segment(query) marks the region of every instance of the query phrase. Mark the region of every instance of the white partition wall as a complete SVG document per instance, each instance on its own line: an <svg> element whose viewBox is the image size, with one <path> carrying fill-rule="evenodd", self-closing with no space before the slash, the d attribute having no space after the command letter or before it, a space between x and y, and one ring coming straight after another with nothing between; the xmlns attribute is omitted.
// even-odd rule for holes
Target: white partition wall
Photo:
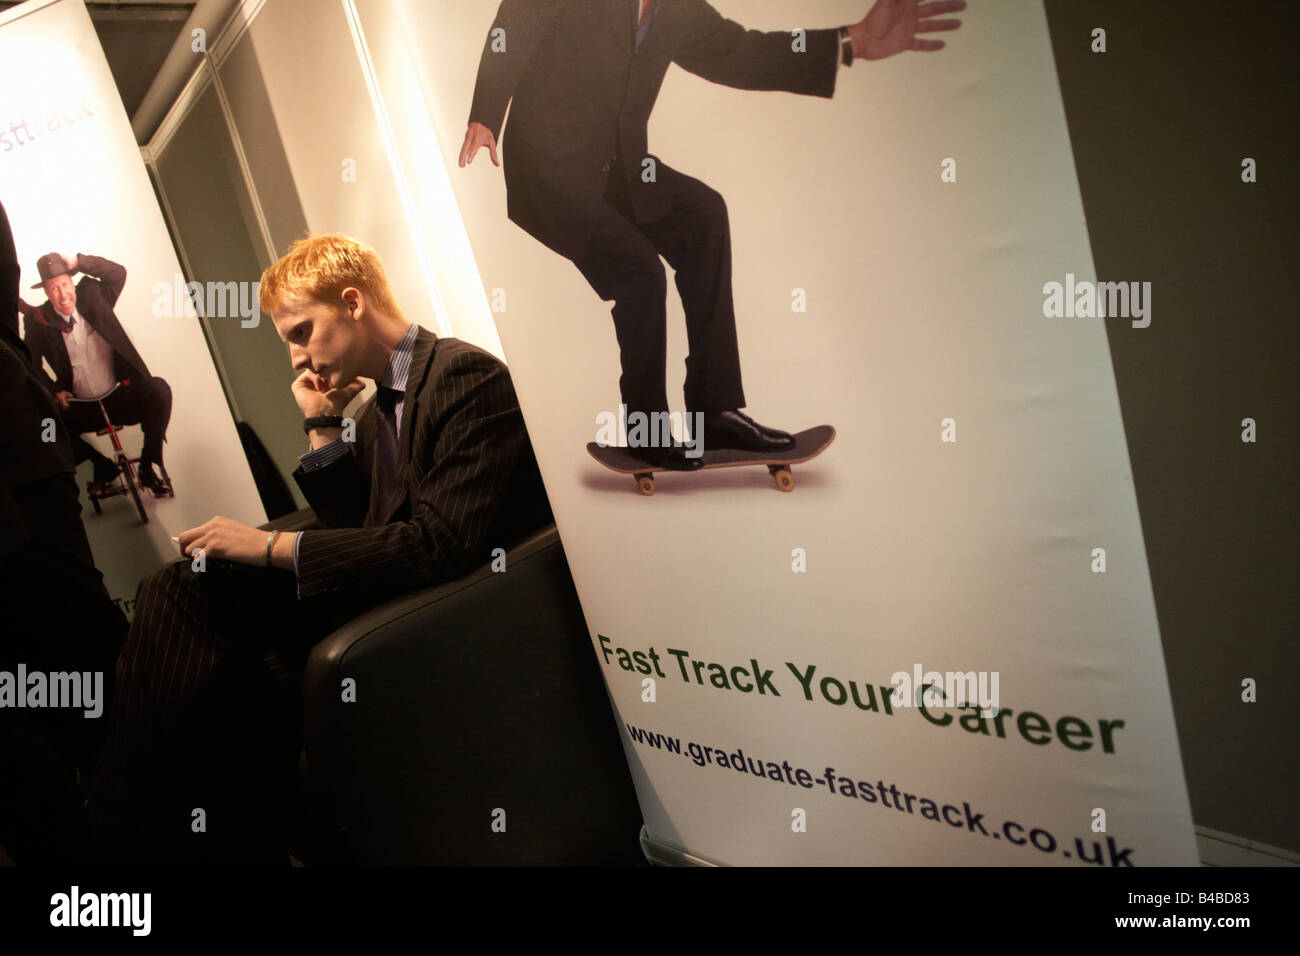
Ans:
<svg viewBox="0 0 1300 956"><path fill-rule="evenodd" d="M385 264L397 298L411 319L442 335L454 335L501 356L500 344L445 168L426 160L440 151L400 23L387 1L249 0L214 42L208 54L216 72L185 93L176 113L210 81L220 85L231 129L246 153L249 192L260 213L259 231L276 255L303 232L345 232L374 246Z"/></svg>
<svg viewBox="0 0 1300 956"><path fill-rule="evenodd" d="M177 492L173 499L144 497L150 523L142 526L128 497L107 499L99 516L86 505L85 525L97 561L113 598L132 600L139 577L178 554L171 537L220 513L257 525L266 520L200 324L189 309L177 308L176 282L182 272L127 118L84 4L78 0L35 0L0 13L0 105L9 125L0 155L0 184L22 267L23 294L34 306L46 301L43 291L27 288L37 282L36 259L47 253L98 255L124 266L128 277L114 312L151 372L170 383L174 409L165 447L165 463ZM122 434L128 453L139 454L142 433L134 426ZM103 451L113 452L106 439L90 437ZM88 464L79 475L83 482L90 477Z"/></svg>

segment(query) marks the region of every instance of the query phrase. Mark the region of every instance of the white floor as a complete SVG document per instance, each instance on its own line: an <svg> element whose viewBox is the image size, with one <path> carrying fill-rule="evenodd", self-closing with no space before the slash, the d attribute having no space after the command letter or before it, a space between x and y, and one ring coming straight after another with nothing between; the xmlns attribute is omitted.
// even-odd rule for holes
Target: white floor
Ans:
<svg viewBox="0 0 1300 956"><path fill-rule="evenodd" d="M78 469L77 480L82 507L82 518L96 565L103 575L110 596L120 602L129 619L137 588L141 578L179 556L178 546L155 516L172 504L172 499L156 499L147 491L141 493L141 500L150 519L149 524L142 524L130 494L112 497L101 501L102 514L96 514L85 490L92 473L92 465L87 461ZM129 454L139 453L127 444Z"/></svg>

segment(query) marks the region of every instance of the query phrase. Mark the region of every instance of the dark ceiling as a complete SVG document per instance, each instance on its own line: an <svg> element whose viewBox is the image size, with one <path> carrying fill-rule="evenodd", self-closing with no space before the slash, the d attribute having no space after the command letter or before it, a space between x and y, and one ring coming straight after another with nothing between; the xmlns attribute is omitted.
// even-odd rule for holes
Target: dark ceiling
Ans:
<svg viewBox="0 0 1300 956"><path fill-rule="evenodd" d="M128 115L134 114L194 6L195 2L153 3L129 3L91 2L86 4L106 55L115 81ZM11 0L0 0L0 12L19 4Z"/></svg>

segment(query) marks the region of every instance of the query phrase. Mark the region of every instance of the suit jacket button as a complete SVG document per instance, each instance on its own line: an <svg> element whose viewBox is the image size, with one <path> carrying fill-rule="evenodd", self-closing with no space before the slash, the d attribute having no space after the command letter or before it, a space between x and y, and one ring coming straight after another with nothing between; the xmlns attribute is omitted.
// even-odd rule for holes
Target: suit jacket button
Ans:
<svg viewBox="0 0 1300 956"><path fill-rule="evenodd" d="M610 164L607 163L602 166L602 173L609 173L611 168Z"/></svg>

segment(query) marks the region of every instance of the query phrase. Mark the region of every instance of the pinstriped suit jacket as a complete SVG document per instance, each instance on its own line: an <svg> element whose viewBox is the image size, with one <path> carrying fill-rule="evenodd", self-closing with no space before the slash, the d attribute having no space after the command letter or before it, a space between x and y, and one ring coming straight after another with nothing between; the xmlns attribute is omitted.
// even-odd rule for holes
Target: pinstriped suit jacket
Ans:
<svg viewBox="0 0 1300 956"><path fill-rule="evenodd" d="M293 475L318 516L322 530L303 531L298 553L298 589L300 599L335 592L385 596L458 578L487 559L493 547L506 548L552 518L507 367L489 353L455 338L440 338L422 328L417 332L400 425L396 490L389 502L376 502L375 455L378 440L375 398L366 403L358 416L352 454L308 473L299 468Z"/></svg>

